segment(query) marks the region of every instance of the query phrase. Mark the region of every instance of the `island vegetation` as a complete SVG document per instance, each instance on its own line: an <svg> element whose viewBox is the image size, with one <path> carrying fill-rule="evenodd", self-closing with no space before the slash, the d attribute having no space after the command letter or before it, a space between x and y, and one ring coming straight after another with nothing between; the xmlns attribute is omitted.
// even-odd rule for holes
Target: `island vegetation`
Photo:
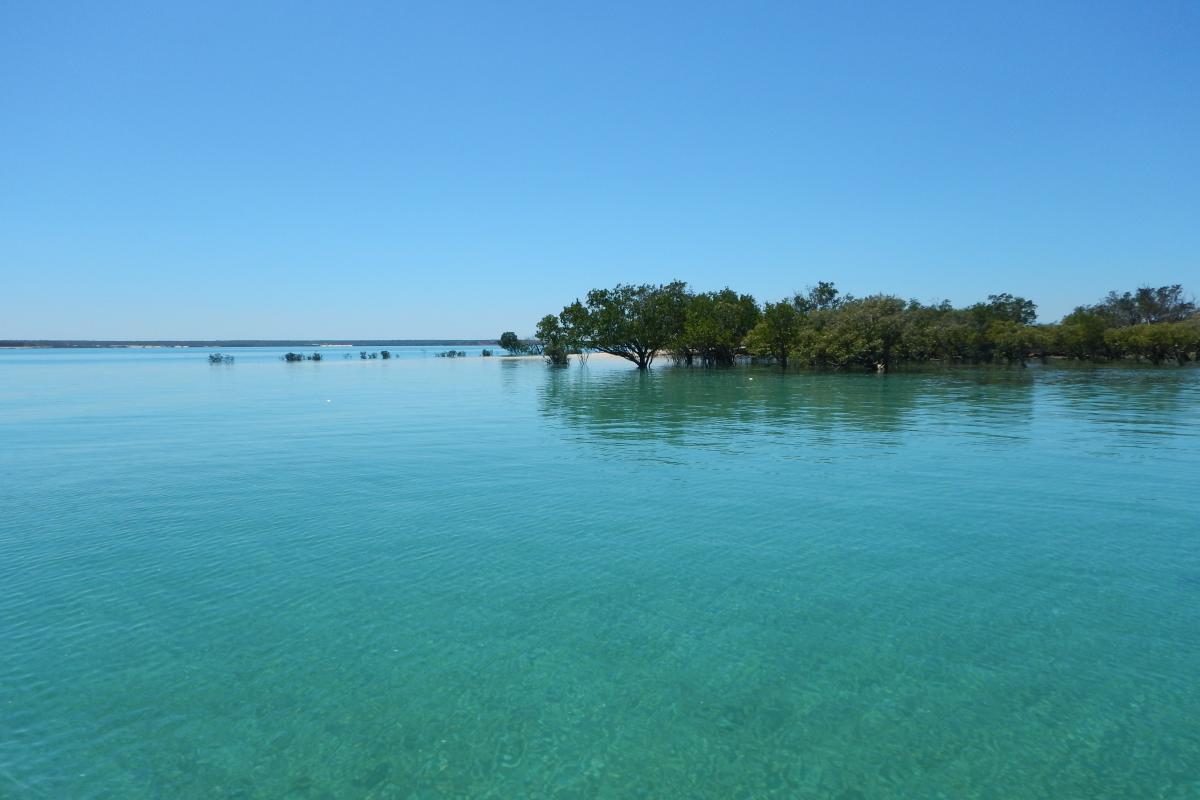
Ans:
<svg viewBox="0 0 1200 800"><path fill-rule="evenodd" d="M319 362L325 359L321 352L306 353L289 351L280 356L280 360L290 363L309 361ZM358 351L358 360L390 360L396 356L389 349L379 351ZM234 356L217 352L208 355L207 359L210 364L234 364ZM437 358L462 358L467 356L467 351L451 349L434 353ZM522 346L521 353L532 352L541 352L541 343L530 343ZM490 357L494 354L491 349L484 348L480 354L484 357ZM344 352L341 358L350 360L353 356L352 352Z"/></svg>
<svg viewBox="0 0 1200 800"><path fill-rule="evenodd" d="M507 331L502 334L497 342L501 348L505 350L509 356L540 355L544 354L545 342L540 335L533 338L522 339L514 331Z"/></svg>
<svg viewBox="0 0 1200 800"><path fill-rule="evenodd" d="M521 355L527 353L527 345L514 331L506 331L501 334L497 344L511 356L516 355Z"/></svg>
<svg viewBox="0 0 1200 800"><path fill-rule="evenodd" d="M610 289L597 289L537 322L535 340L524 340L509 330L498 341L510 355L540 353L550 365L567 365L571 354L606 353L623 358L644 370L664 354L678 364L728 368L740 359L788 367L886 372L901 365L932 363L1025 365L1028 360L1056 357L1100 362L1130 359L1156 364L1183 364L1196 359L1200 346L1200 314L1180 284L1110 293L1095 304L1079 306L1059 322L1039 325L1034 301L1005 292L961 308L946 301L929 304L885 294L856 297L842 294L832 282L820 282L788 299L760 304L752 296L729 289L697 293L678 281L665 284L619 285Z"/></svg>

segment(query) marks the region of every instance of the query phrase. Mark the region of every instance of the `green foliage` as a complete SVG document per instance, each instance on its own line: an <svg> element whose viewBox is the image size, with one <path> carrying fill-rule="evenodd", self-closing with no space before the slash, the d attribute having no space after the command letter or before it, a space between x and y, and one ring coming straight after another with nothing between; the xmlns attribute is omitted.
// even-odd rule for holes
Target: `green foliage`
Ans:
<svg viewBox="0 0 1200 800"><path fill-rule="evenodd" d="M536 336L542 346L542 355L548 363L558 366L566 366L569 362L569 332L555 315L548 314L539 321L536 327Z"/></svg>
<svg viewBox="0 0 1200 800"><path fill-rule="evenodd" d="M490 349L484 348L481 352L481 357L492 357L494 352Z"/></svg>
<svg viewBox="0 0 1200 800"><path fill-rule="evenodd" d="M1186 322L1160 322L1110 329L1105 332L1105 341L1109 351L1124 356L1147 360L1156 365L1172 360L1182 365L1200 348L1200 319Z"/></svg>
<svg viewBox="0 0 1200 800"><path fill-rule="evenodd" d="M1193 332L1200 324L1194 302L1185 299L1181 285L1170 285L1156 288L1143 286L1134 292L1110 292L1101 302L1091 306L1081 306L1065 317L1059 325L1051 327L1053 351L1068 357L1098 361L1125 358L1145 360L1158 364L1172 360L1181 364L1191 359L1199 348Z"/></svg>
<svg viewBox="0 0 1200 800"><path fill-rule="evenodd" d="M1036 304L1029 300L1006 293L995 295L989 295L987 303L977 304L971 308L976 312L976 318L986 319L988 323L995 321L1005 321L1020 325L1032 325L1036 320Z"/></svg>
<svg viewBox="0 0 1200 800"><path fill-rule="evenodd" d="M685 325L688 294L684 282L674 282L663 285L619 285L611 289L599 289L588 292L586 307L594 349L630 360L643 370L652 363L658 352L679 339Z"/></svg>
<svg viewBox="0 0 1200 800"><path fill-rule="evenodd" d="M208 362L211 364L230 364L234 363L234 356L220 353L213 353L208 356Z"/></svg>
<svg viewBox="0 0 1200 800"><path fill-rule="evenodd" d="M904 313L906 309L906 302L894 296L875 295L866 298L848 300L835 309L812 312L813 323L800 338L798 352L804 361L814 366L833 368L864 368L886 373L903 355L902 343L905 329Z"/></svg>
<svg viewBox="0 0 1200 800"><path fill-rule="evenodd" d="M754 356L773 359L783 369L787 368L790 356L796 348L799 340L803 318L800 312L792 302L782 301L777 303L766 303L759 320L745 337L745 347Z"/></svg>
<svg viewBox="0 0 1200 800"><path fill-rule="evenodd" d="M1110 318L1100 312L1084 307L1080 307L1064 318L1054 331L1055 350L1069 358L1093 360L1110 357L1105 333L1109 325Z"/></svg>
<svg viewBox="0 0 1200 800"><path fill-rule="evenodd" d="M1103 301L1089 309L1105 318L1109 326L1115 327L1185 321L1196 311L1195 303L1186 299L1181 285L1177 284L1155 288L1147 286L1140 287L1134 292L1110 292Z"/></svg>
<svg viewBox="0 0 1200 800"><path fill-rule="evenodd" d="M565 363L565 354L588 347L625 358L645 369L659 352L669 349L677 363L729 366L740 352L775 362L785 369L792 362L823 369L858 369L885 372L900 364L923 362L1025 365L1028 359L1055 356L1096 360L1135 358L1157 363L1190 361L1200 349L1200 316L1178 285L1108 295L1099 305L1079 307L1056 325L1036 325L1037 306L1031 300L1007 293L989 295L986 301L956 309L947 301L930 305L889 295L842 296L831 282L822 282L789 300L765 304L761 311L753 298L730 289L694 295L680 282L663 285L625 285L589 292L586 304L575 301L556 317L549 315L538 324L538 339L554 351L545 353L552 363Z"/></svg>
<svg viewBox="0 0 1200 800"><path fill-rule="evenodd" d="M939 361L950 363L970 361L978 356L975 351L976 337L966 311L955 309L946 301L933 305L924 305L915 301L909 301L904 313L904 329L902 333L904 359L912 362Z"/></svg>
<svg viewBox="0 0 1200 800"><path fill-rule="evenodd" d="M986 337L991 342L993 352L1008 363L1024 365L1029 355L1035 346L1035 334L1033 329L1027 325L1008 319L999 319L991 322L986 330Z"/></svg>
<svg viewBox="0 0 1200 800"><path fill-rule="evenodd" d="M817 285L811 287L803 294L797 293L792 301L797 311L803 314L809 314L815 311L823 311L835 309L844 303L853 300L852 296L839 298L839 291L832 282L819 281Z"/></svg>
<svg viewBox="0 0 1200 800"><path fill-rule="evenodd" d="M501 348L507 351L509 355L520 355L528 352L528 346L519 338L515 332L507 331L502 333L498 341Z"/></svg>
<svg viewBox="0 0 1200 800"><path fill-rule="evenodd" d="M673 344L676 361L691 364L697 356L705 366L732 366L746 336L759 321L760 313L757 304L752 296L735 292L727 288L722 291L693 295L687 299L683 331Z"/></svg>
<svg viewBox="0 0 1200 800"><path fill-rule="evenodd" d="M302 353L289 352L280 357L286 362L317 361L323 360L322 353L316 352L307 355Z"/></svg>
<svg viewBox="0 0 1200 800"><path fill-rule="evenodd" d="M568 352L579 354L582 361L586 362L589 351L595 348L595 325L591 314L586 306L577 299L574 303L563 308L559 315L559 322L564 331Z"/></svg>

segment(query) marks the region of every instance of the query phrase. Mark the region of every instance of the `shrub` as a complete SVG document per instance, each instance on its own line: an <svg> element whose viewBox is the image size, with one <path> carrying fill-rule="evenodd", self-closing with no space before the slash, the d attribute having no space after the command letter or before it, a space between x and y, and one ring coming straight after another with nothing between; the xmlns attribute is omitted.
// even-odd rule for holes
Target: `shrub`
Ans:
<svg viewBox="0 0 1200 800"><path fill-rule="evenodd" d="M511 355L519 355L528 352L528 346L512 331L503 332L499 340L499 345Z"/></svg>

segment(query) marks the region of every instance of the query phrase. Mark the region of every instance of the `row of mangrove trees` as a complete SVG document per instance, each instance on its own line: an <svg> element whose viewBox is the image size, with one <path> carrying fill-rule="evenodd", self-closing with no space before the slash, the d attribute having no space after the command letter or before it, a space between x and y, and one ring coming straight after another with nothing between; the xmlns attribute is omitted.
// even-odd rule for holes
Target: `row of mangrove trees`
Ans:
<svg viewBox="0 0 1200 800"><path fill-rule="evenodd" d="M1183 364L1196 358L1200 345L1200 314L1180 285L1140 288L1132 292L1111 292L1096 304L1080 306L1057 323L1038 325L1035 302L1009 294L996 294L967 307L955 307L948 302L929 304L885 294L857 297L841 294L832 282L822 282L788 299L760 304L752 296L729 290L693 293L684 282L620 286L597 290L538 321L533 342L506 331L498 343L510 353L537 352L552 364L567 365L570 355L596 351L626 358L642 370L664 355L683 365L730 366L739 358L815 368L887 371L898 365L937 362L949 364L1024 363L1031 358L1061 357L1099 361L1133 358L1157 364L1169 362Z"/></svg>

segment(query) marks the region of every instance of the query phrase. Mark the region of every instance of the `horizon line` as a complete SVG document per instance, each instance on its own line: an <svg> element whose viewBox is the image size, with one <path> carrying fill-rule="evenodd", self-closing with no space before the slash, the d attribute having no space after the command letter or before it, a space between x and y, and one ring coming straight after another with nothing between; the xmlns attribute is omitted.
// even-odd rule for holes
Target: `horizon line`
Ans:
<svg viewBox="0 0 1200 800"><path fill-rule="evenodd" d="M476 345L497 344L498 338L424 338L402 339L367 338L322 338L312 337L296 339L267 339L245 338L213 339L66 339L26 338L0 339L0 348L76 347L129 346L216 347L291 346L340 346L345 347L370 346Z"/></svg>

